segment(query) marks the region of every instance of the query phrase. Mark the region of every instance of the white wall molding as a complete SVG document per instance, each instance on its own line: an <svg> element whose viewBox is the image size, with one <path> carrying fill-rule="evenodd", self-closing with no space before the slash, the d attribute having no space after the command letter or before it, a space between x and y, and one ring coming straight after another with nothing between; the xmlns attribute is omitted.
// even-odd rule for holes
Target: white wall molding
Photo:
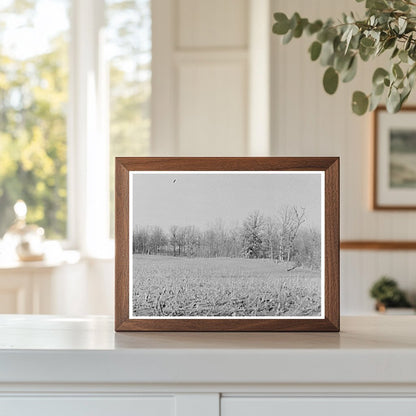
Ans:
<svg viewBox="0 0 416 416"><path fill-rule="evenodd" d="M197 50L180 50L176 51L174 55L176 64L179 65L183 62L195 61L200 62L218 62L239 61L245 64L249 57L249 52L245 49L231 48L229 49L219 49Z"/></svg>
<svg viewBox="0 0 416 416"><path fill-rule="evenodd" d="M270 19L270 0L160 0L153 0L153 46L152 151L153 155L205 156L227 156L268 155L270 146L269 87L270 63L269 59Z"/></svg>
<svg viewBox="0 0 416 416"><path fill-rule="evenodd" d="M249 51L250 55L249 64L249 111L248 156L270 156L270 114L271 110L270 101L270 73L271 69L270 62L271 15L271 9L270 0L250 0L250 26L250 44Z"/></svg>
<svg viewBox="0 0 416 416"><path fill-rule="evenodd" d="M106 125L108 113L107 106L107 73L103 51L105 15L104 0L93 0L89 1L73 0L73 7L71 33L73 46L71 49L70 110L68 126L68 221L69 239L72 245L86 255L94 255L96 250L101 248L98 243L108 240L109 236L108 230L104 225L109 223L108 191L109 187L108 168L108 129Z"/></svg>

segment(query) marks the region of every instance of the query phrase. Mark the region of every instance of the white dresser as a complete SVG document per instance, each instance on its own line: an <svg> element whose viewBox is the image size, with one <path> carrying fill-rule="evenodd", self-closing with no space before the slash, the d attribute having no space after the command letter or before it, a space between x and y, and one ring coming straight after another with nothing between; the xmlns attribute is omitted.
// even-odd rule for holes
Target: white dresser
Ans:
<svg viewBox="0 0 416 416"><path fill-rule="evenodd" d="M342 318L342 333L250 333L246 334L204 333L113 333L113 320L103 317L66 318L54 316L23 316L1 315L0 320L0 415L19 416L29 414L33 416L110 416L127 415L150 416L276 416L281 415L336 416L416 416L416 316L402 317L398 316L348 317Z"/></svg>

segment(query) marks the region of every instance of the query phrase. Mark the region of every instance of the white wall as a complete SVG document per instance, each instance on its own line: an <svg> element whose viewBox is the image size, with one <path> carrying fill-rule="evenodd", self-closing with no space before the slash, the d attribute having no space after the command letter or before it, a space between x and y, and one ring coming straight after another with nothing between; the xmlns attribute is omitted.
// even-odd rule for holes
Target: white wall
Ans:
<svg viewBox="0 0 416 416"><path fill-rule="evenodd" d="M152 154L157 155L208 156L242 156L247 154L249 146L249 94L252 81L249 77L250 38L249 25L250 0L153 0L153 60L152 64L153 90L152 119ZM268 0L256 0L258 4L268 5Z"/></svg>
<svg viewBox="0 0 416 416"><path fill-rule="evenodd" d="M341 237L348 240L371 239L416 239L416 212L375 212L370 210L371 178L371 116L357 117L350 110L351 93L356 89L369 90L373 64L359 65L359 77L351 83L342 85L332 98L323 91L321 79L325 69L310 61L307 52L311 40L307 38L295 39L289 45L281 46L279 38L264 31L265 26L271 34L271 11L298 12L312 18L337 17L344 11L362 7L350 0L154 0L153 113L153 155L214 156L269 155L290 156L340 155L341 159ZM416 294L416 257L414 252L342 251L341 256L341 310L343 314L362 314L371 312L373 303L368 295L368 290L373 281L383 274L394 276L406 290ZM113 314L113 263L96 261L89 264L86 289L90 300L79 312Z"/></svg>
<svg viewBox="0 0 416 416"><path fill-rule="evenodd" d="M271 87L272 107L272 154L282 156L305 156L332 155L341 157L341 240L416 240L416 212L394 212L372 211L370 205L372 166L371 139L372 124L370 115L359 117L352 114L350 107L352 92L357 89L370 92L372 71L378 62L359 64L359 76L349 84L342 84L334 96L327 95L322 88L322 77L324 70L318 63L310 61L307 50L312 40L307 37L295 39L288 45L282 45L278 36L272 36L272 83ZM415 252L341 251L341 306L343 314L364 313L371 311L372 303L368 296L368 289L374 280L384 274L389 274L397 279L404 288L416 294ZM341 12L353 10L363 10L363 6L350 0L272 0L272 11L282 11L290 14L297 11L303 16L314 19L341 16Z"/></svg>

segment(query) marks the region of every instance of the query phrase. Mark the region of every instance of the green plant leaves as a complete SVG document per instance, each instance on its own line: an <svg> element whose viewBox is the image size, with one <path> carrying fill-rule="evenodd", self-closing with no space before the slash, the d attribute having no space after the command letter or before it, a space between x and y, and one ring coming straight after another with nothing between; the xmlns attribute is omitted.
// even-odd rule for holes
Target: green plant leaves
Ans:
<svg viewBox="0 0 416 416"><path fill-rule="evenodd" d="M399 59L404 63L407 63L408 61L408 54L406 50L400 50L398 54Z"/></svg>
<svg viewBox="0 0 416 416"><path fill-rule="evenodd" d="M320 62L322 66L328 66L333 64L334 60L334 44L333 42L328 40L322 46L322 48L320 56Z"/></svg>
<svg viewBox="0 0 416 416"><path fill-rule="evenodd" d="M323 25L323 22L320 20L316 20L316 21L310 24L309 25L306 30L306 32L310 35L312 35L318 32L322 29Z"/></svg>
<svg viewBox="0 0 416 416"><path fill-rule="evenodd" d="M374 72L372 79L373 86L377 86L384 83L385 78L389 76L389 73L383 68L377 68Z"/></svg>
<svg viewBox="0 0 416 416"><path fill-rule="evenodd" d="M322 47L322 45L320 42L316 41L314 41L311 45L309 49L311 60L314 61L318 59L320 55Z"/></svg>
<svg viewBox="0 0 416 416"><path fill-rule="evenodd" d="M355 91L353 94L352 101L352 109L354 113L358 115L362 115L365 114L369 105L369 100L367 96L363 92L359 91Z"/></svg>
<svg viewBox="0 0 416 416"><path fill-rule="evenodd" d="M382 95L379 95L371 94L370 99L369 106L368 110L371 111L375 110L378 106L381 100Z"/></svg>
<svg viewBox="0 0 416 416"><path fill-rule="evenodd" d="M277 34L282 35L286 34L289 30L290 29L290 25L289 20L285 14L283 13L277 12L279 13L274 13L274 18L276 22L273 26L272 31L273 29L273 33Z"/></svg>
<svg viewBox="0 0 416 416"><path fill-rule="evenodd" d="M398 111L400 107L401 103L401 98L400 93L397 88L393 87L392 87L387 99L386 105L387 109L390 113L394 113Z"/></svg>
<svg viewBox="0 0 416 416"><path fill-rule="evenodd" d="M339 80L339 76L338 74L333 67L328 67L324 74L323 81L323 85L326 92L331 95L335 93L337 89Z"/></svg>
<svg viewBox="0 0 416 416"><path fill-rule="evenodd" d="M345 83L350 82L355 76L357 72L357 66L358 68L357 59L355 55L351 58L349 65L342 78L342 81Z"/></svg>
<svg viewBox="0 0 416 416"><path fill-rule="evenodd" d="M366 0L366 8L369 9L381 10L389 8L388 7L388 5L386 1L384 0Z"/></svg>
<svg viewBox="0 0 416 416"><path fill-rule="evenodd" d="M388 68L380 67L373 72L371 93L367 95L360 91L355 91L352 98L352 108L354 113L361 115L376 108L387 92L386 103L387 109L392 112L399 111L411 92L416 82L416 32L416 5L409 0L365 0L366 10L365 18L359 19L352 13L343 13L341 18L336 20L330 19L324 22L317 20L312 22L295 12L290 19L283 13L276 13L274 17L276 22L273 27L274 33L283 35L283 44L287 43L306 34L314 37L308 51L312 61L318 61L325 69L323 80L324 90L329 94L335 94L340 81L349 82L356 77L359 59L365 62L392 49L389 55L391 64ZM355 0L360 3L364 0Z"/></svg>
<svg viewBox="0 0 416 416"><path fill-rule="evenodd" d="M387 307L409 307L410 304L406 297L405 293L401 290L395 280L387 276L383 276L374 283L370 290L370 296Z"/></svg>
<svg viewBox="0 0 416 416"><path fill-rule="evenodd" d="M404 74L399 64L394 64L392 68L392 73L396 79L402 79L404 75Z"/></svg>

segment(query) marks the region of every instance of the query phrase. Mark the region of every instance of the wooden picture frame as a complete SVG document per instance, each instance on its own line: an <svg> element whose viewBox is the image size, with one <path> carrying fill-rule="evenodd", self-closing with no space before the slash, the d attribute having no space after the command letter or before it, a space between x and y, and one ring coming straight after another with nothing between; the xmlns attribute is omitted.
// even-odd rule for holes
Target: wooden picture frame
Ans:
<svg viewBox="0 0 416 416"><path fill-rule="evenodd" d="M416 209L416 172L413 168L412 157L416 160L416 106L403 107L400 113L392 114L388 113L385 106L380 106L373 113L373 181L372 206L374 210L399 210L403 211Z"/></svg>
<svg viewBox="0 0 416 416"><path fill-rule="evenodd" d="M214 158L178 157L117 157L116 161L115 240L115 330L120 331L339 331L339 157L245 157L241 158L223 157ZM176 177L172 180L171 174L179 175L179 183L184 183L183 178L189 178L199 184L201 180L216 180L219 186L233 180L241 189L241 195L248 194L247 205L254 203L249 198L257 187L248 188L244 194L247 179L263 184L270 180L280 184L300 184L292 186L299 196L306 180L316 181L315 176L319 177L320 228L323 232L319 242L321 260L320 271L321 298L322 308L317 316L225 316L217 317L210 314L185 317L177 316L171 311L172 316L142 316L142 313L132 311L132 303L142 306L144 301L136 302L143 294L134 286L136 291L133 298L133 280L142 283L143 277L133 279L133 262L137 261L138 269L140 275L145 254L133 254L133 247L139 247L137 224L152 214L152 206L158 221L162 221L159 209L151 205L152 196L166 195L165 188L154 185L160 181L169 182L169 186L176 181ZM268 267L272 267L272 262L282 267L271 253L270 260L257 258L253 260L240 260L257 266L262 260ZM172 258L172 250L176 250L171 237L171 245L165 242L170 251L166 256ZM157 250L154 259L165 261ZM268 195L273 195L274 189L267 189ZM226 195L240 194L237 190ZM172 259L186 261L179 256ZM209 173L215 174L212 179L208 178ZM133 244L133 234L138 237ZM136 227L133 232L133 216ZM215 211L215 207L205 212Z"/></svg>

